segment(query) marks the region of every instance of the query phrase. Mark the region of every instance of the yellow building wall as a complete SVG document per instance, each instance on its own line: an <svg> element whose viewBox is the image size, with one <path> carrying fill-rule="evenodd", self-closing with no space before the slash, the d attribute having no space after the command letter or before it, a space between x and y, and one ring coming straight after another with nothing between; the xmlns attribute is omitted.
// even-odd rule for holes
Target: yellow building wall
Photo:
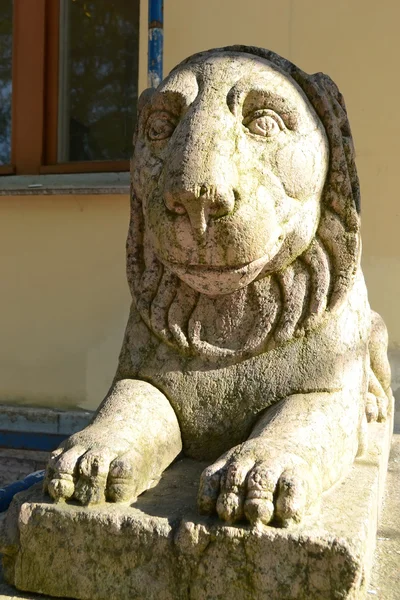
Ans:
<svg viewBox="0 0 400 600"><path fill-rule="evenodd" d="M0 348L0 402L73 407L95 408L106 392L114 373L129 306L129 294L125 279L124 250L129 208L127 195L41 196L0 198L0 271L1 275ZM400 386L400 320L398 306L400 291L400 204L397 185L400 130L399 108L400 82L398 75L400 3L393 0L265 0L165 0L165 72L191 53L217 46L239 43L270 48L288 58L308 72L325 71L335 80L345 97L356 146L358 169L362 187L363 265L372 306L384 316L389 329L395 372L395 388ZM140 53L140 89L146 87L147 2L142 1Z"/></svg>
<svg viewBox="0 0 400 600"><path fill-rule="evenodd" d="M81 407L94 408L102 399L114 375L128 313L130 297L125 278L125 242L129 213L129 201L127 195L27 196L0 198L0 271L1 275L0 348L0 403L20 403L63 408Z"/></svg>

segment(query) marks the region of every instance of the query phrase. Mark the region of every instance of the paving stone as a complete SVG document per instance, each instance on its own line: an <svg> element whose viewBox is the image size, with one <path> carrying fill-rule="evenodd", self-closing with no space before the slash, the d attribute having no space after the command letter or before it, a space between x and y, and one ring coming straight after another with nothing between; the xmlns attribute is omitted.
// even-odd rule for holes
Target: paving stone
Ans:
<svg viewBox="0 0 400 600"><path fill-rule="evenodd" d="M0 487L4 487L6 485L25 478L29 474L39 470L44 469L46 464L49 453L40 451L33 451L14 449L4 449L0 448Z"/></svg>
<svg viewBox="0 0 400 600"><path fill-rule="evenodd" d="M390 458L384 499L381 517L377 535L377 542L371 580L368 591L367 598L377 598L381 600L400 600L400 434L396 434L393 438L391 454Z"/></svg>

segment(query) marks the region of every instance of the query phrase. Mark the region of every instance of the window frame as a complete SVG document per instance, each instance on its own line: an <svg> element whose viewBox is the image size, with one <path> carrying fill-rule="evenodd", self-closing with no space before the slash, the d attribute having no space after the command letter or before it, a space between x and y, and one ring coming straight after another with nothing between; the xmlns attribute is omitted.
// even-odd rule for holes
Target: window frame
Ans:
<svg viewBox="0 0 400 600"><path fill-rule="evenodd" d="M59 36L60 0L14 0L13 5L12 97L11 164L0 166L0 175L24 175L101 172L120 172L129 171L130 160L57 162L58 104L59 74Z"/></svg>

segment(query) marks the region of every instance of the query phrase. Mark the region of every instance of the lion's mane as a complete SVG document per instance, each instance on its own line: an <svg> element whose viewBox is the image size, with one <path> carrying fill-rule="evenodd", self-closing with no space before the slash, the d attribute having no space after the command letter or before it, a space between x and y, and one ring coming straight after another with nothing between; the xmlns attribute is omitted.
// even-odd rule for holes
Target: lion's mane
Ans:
<svg viewBox="0 0 400 600"><path fill-rule="evenodd" d="M343 97L332 80L323 73L308 75L289 61L270 51L249 46L231 46L213 50L213 52L241 52L267 59L294 79L307 96L325 128L330 148L330 162L323 193L320 219L314 239L308 249L282 270L252 283L246 288L235 293L234 304L250 303L259 317L241 347L231 347L221 338L220 342L210 343L202 338L202 317L205 302L210 301L181 281L160 263L146 242L143 212L141 200L131 193L131 218L127 243L127 270L130 289L140 315L151 330L159 337L182 352L210 358L226 357L243 358L260 353L273 346L304 334L313 329L332 312L338 310L345 299L357 273L360 257L360 192L354 157L354 150L348 118ZM193 59L208 54L203 52L187 58L176 69ZM223 304L223 298L211 301Z"/></svg>

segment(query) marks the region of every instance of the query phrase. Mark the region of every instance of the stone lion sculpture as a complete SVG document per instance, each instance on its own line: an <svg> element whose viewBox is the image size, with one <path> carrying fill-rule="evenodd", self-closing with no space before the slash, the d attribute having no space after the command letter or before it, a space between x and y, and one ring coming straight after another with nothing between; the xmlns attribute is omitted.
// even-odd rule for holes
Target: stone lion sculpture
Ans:
<svg viewBox="0 0 400 600"><path fill-rule="evenodd" d="M198 508L231 523L243 520L289 526L317 507L321 494L340 479L365 447L366 420L385 420L391 405L390 372L386 355L387 334L381 318L370 310L360 264L359 188L350 129L343 98L330 78L321 73L309 75L273 52L253 47L235 46L195 54L177 66L156 90L148 90L141 96L132 164L132 204L127 250L127 271L133 302L114 383L89 427L68 439L51 457L45 487L55 500L75 499L83 504L130 501L157 482L163 472L182 451L186 457L208 462L199 482Z"/></svg>

